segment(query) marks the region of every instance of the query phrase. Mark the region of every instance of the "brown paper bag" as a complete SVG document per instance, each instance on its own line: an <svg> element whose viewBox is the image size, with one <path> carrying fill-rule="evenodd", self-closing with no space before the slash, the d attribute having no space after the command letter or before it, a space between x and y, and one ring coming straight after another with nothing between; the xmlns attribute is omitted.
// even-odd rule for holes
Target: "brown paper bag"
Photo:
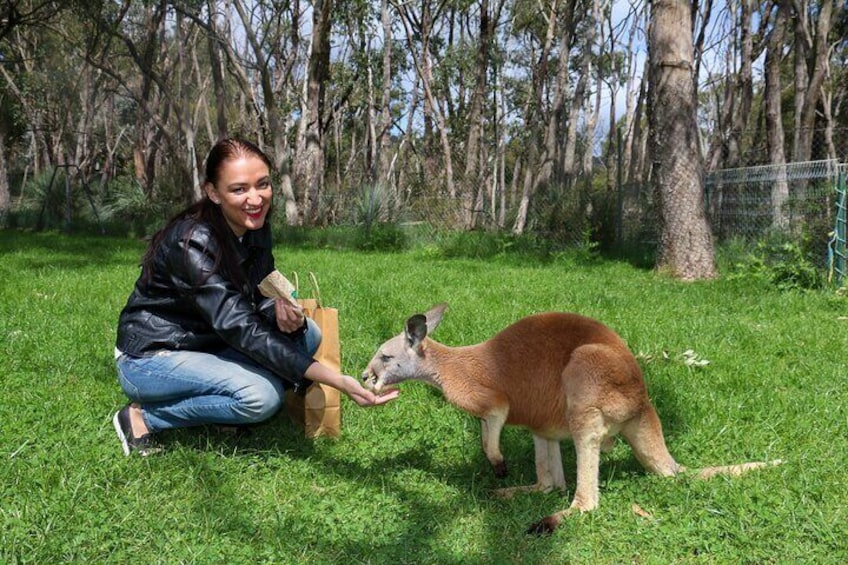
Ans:
<svg viewBox="0 0 848 565"><path fill-rule="evenodd" d="M296 424L304 427L306 436L312 438L323 436L338 437L341 433L341 393L336 388L314 382L307 390L305 396L300 396L291 392L285 395L286 409L291 420ZM322 331L322 341L315 355L316 360L336 371L341 373L341 364L338 313L337 309L324 306L321 302L319 289L313 273L309 273L314 298L296 298L307 317L312 318Z"/></svg>

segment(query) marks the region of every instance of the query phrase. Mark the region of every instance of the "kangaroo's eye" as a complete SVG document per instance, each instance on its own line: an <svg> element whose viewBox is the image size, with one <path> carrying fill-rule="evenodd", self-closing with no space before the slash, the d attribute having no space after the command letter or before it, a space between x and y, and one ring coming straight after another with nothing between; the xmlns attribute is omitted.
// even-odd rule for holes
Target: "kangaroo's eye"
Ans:
<svg viewBox="0 0 848 565"><path fill-rule="evenodd" d="M393 358L393 356L392 356L384 354L382 355L381 355L380 359L382 363L386 363L392 360Z"/></svg>

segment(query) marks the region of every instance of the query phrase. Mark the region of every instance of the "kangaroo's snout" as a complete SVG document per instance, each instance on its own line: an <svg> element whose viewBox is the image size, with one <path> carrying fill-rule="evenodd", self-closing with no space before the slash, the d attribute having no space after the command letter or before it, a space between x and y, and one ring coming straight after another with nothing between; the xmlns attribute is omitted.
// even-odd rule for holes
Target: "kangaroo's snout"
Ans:
<svg viewBox="0 0 848 565"><path fill-rule="evenodd" d="M364 387L369 390L373 392L378 392L377 386L378 384L378 377L376 373L369 367L361 374L361 379Z"/></svg>

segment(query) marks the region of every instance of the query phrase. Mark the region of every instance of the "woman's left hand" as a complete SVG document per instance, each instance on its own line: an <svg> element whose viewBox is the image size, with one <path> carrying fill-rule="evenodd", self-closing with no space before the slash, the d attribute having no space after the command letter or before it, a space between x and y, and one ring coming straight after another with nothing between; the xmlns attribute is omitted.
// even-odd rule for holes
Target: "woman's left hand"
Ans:
<svg viewBox="0 0 848 565"><path fill-rule="evenodd" d="M275 313L278 328L285 333L291 333L301 328L305 321L305 315L302 309L283 299L275 299Z"/></svg>

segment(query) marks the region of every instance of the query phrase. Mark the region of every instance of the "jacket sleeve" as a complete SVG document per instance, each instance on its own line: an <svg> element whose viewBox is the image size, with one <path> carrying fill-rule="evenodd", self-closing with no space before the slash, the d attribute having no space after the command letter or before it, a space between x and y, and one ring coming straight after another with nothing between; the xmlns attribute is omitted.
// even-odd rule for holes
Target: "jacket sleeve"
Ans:
<svg viewBox="0 0 848 565"><path fill-rule="evenodd" d="M316 360L297 347L293 337L280 332L254 305L230 279L215 270L216 243L210 238L200 237L179 240L179 245L172 247L168 261L173 284L181 288L186 300L193 304L198 316L228 345L241 352L290 383L299 391L311 383L305 376L306 369Z"/></svg>

